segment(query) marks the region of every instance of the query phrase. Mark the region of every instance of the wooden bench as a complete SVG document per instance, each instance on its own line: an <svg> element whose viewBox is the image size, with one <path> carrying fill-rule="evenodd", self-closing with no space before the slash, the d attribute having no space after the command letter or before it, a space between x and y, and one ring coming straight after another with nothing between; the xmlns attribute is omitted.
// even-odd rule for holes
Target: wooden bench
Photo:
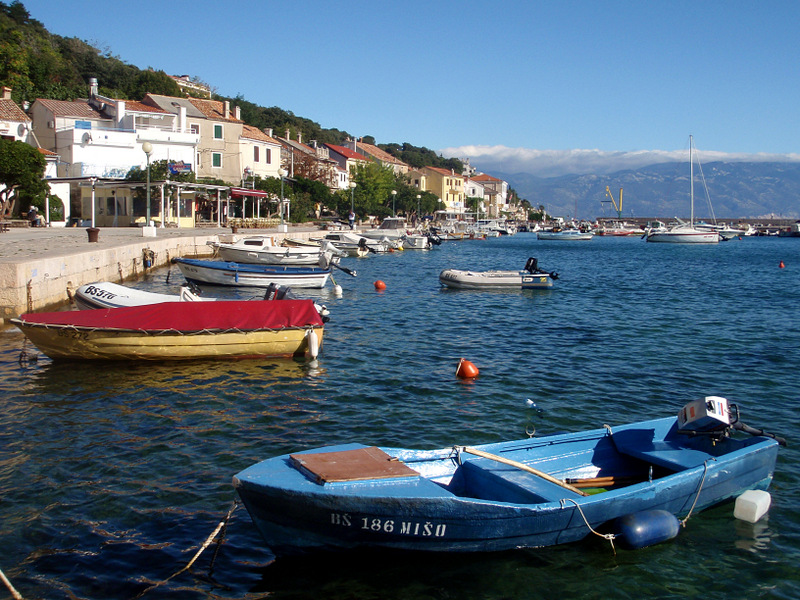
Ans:
<svg viewBox="0 0 800 600"><path fill-rule="evenodd" d="M616 432L612 436L615 447L620 452L651 464L659 466L675 471L681 471L703 465L706 460L714 457L704 450L694 449L675 441L663 440L654 440L654 430L634 429Z"/></svg>
<svg viewBox="0 0 800 600"><path fill-rule="evenodd" d="M484 459L475 459L464 462L460 468L467 495L489 500L506 502L532 504L547 502L553 502L568 498L578 499L580 495L565 488L532 474L507 465Z"/></svg>

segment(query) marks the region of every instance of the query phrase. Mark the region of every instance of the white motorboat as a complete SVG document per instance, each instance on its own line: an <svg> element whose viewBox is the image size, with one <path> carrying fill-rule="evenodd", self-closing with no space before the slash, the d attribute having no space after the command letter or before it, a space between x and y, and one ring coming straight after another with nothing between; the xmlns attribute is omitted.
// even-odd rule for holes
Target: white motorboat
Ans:
<svg viewBox="0 0 800 600"><path fill-rule="evenodd" d="M439 280L444 287L463 289L492 289L496 288L509 289L547 289L553 287L553 283L558 277L557 273L544 271L538 267L538 260L532 256L527 262L523 270L516 271L506 270L474 271L451 269L444 269L439 276Z"/></svg>
<svg viewBox="0 0 800 600"><path fill-rule="evenodd" d="M388 241L377 240L368 238L352 232L344 231L327 232L324 237L317 239L317 241L330 243L338 250L346 253L351 256L364 256L369 253L387 253L392 247Z"/></svg>
<svg viewBox="0 0 800 600"><path fill-rule="evenodd" d="M220 258L225 261L249 264L282 265L290 266L301 265L313 265L320 264L323 257L329 262L340 254L333 246L321 245L312 246L282 245L277 244L273 236L266 235L255 235L242 238L233 243L210 243L216 250Z"/></svg>
<svg viewBox="0 0 800 600"><path fill-rule="evenodd" d="M367 229L362 231L361 235L373 240L388 240L391 242L396 242L401 241L406 236L407 232L406 224L404 219L397 217L386 217L376 229Z"/></svg>
<svg viewBox="0 0 800 600"><path fill-rule="evenodd" d="M721 234L716 230L696 227L694 221L694 170L693 147L693 137L690 136L689 152L690 174L690 218L688 222L677 219L678 223L672 227L651 229L647 230L645 236L646 242L675 243L719 243Z"/></svg>
<svg viewBox="0 0 800 600"><path fill-rule="evenodd" d="M541 231L537 232L537 239L542 240L583 241L587 241L592 239L594 234L591 232L584 232L577 229L564 229L556 231Z"/></svg>
<svg viewBox="0 0 800 600"><path fill-rule="evenodd" d="M244 264L235 262L202 260L183 258L173 258L172 262L178 265L185 279L190 282L239 287L267 287L272 283L293 287L323 288L331 274L331 264L325 268L311 265L290 266L257 264Z"/></svg>

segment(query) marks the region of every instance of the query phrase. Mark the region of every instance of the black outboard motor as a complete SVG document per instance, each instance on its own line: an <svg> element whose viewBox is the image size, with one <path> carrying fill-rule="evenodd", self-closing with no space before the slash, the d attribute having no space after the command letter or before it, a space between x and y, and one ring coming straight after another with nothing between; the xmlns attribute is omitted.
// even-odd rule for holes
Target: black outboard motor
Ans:
<svg viewBox="0 0 800 600"><path fill-rule="evenodd" d="M271 300L294 299L295 297L292 293L290 288L282 286L273 282L272 281L266 289L264 300Z"/></svg>
<svg viewBox="0 0 800 600"><path fill-rule="evenodd" d="M525 270L531 273L538 273L538 259L534 257L529 257L526 263L524 270Z"/></svg>

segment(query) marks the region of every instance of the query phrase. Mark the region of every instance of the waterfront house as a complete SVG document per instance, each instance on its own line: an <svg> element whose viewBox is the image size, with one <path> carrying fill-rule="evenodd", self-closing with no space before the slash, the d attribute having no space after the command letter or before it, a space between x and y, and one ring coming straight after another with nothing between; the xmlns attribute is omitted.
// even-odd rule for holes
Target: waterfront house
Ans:
<svg viewBox="0 0 800 600"><path fill-rule="evenodd" d="M480 173L470 177L471 181L481 184L485 189L494 192L490 201L488 214L493 217L499 217L501 213L510 211L508 192L509 187L507 182L487 174Z"/></svg>
<svg viewBox="0 0 800 600"><path fill-rule="evenodd" d="M369 163L369 159L365 156L346 147L332 144L325 143L324 146L328 149L330 158L338 163L339 168L343 170L351 176L355 174L357 167L360 165L364 166Z"/></svg>
<svg viewBox="0 0 800 600"><path fill-rule="evenodd" d="M396 175L407 175L410 169L409 165L385 151L374 145L355 140L348 140L343 143L345 147L355 151L382 165L391 167Z"/></svg>
<svg viewBox="0 0 800 600"><path fill-rule="evenodd" d="M290 131L287 129L285 138L277 138L283 147L282 154L282 164L290 178L297 177L318 181L326 185L331 190L339 189L339 164L331 158L329 150L324 144L320 145L315 141L311 142L313 146L302 143L302 133L298 132L296 141L290 138Z"/></svg>
<svg viewBox="0 0 800 600"><path fill-rule="evenodd" d="M443 210L451 212L461 213L466 211L464 185L464 178L460 174L456 174L451 168L450 170L437 167L422 167L419 171L425 175L426 188L419 188L424 191L428 191L438 196L444 203Z"/></svg>

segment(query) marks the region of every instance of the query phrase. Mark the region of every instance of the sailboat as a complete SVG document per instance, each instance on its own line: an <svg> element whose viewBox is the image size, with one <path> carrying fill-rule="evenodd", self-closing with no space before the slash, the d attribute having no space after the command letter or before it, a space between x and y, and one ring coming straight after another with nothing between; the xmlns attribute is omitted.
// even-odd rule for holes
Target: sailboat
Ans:
<svg viewBox="0 0 800 600"><path fill-rule="evenodd" d="M648 230L645 238L647 242L678 243L718 243L720 239L719 231L696 228L694 222L694 172L693 149L693 138L690 134L690 159L690 219L688 223L679 219L677 224L669 228L660 228Z"/></svg>

